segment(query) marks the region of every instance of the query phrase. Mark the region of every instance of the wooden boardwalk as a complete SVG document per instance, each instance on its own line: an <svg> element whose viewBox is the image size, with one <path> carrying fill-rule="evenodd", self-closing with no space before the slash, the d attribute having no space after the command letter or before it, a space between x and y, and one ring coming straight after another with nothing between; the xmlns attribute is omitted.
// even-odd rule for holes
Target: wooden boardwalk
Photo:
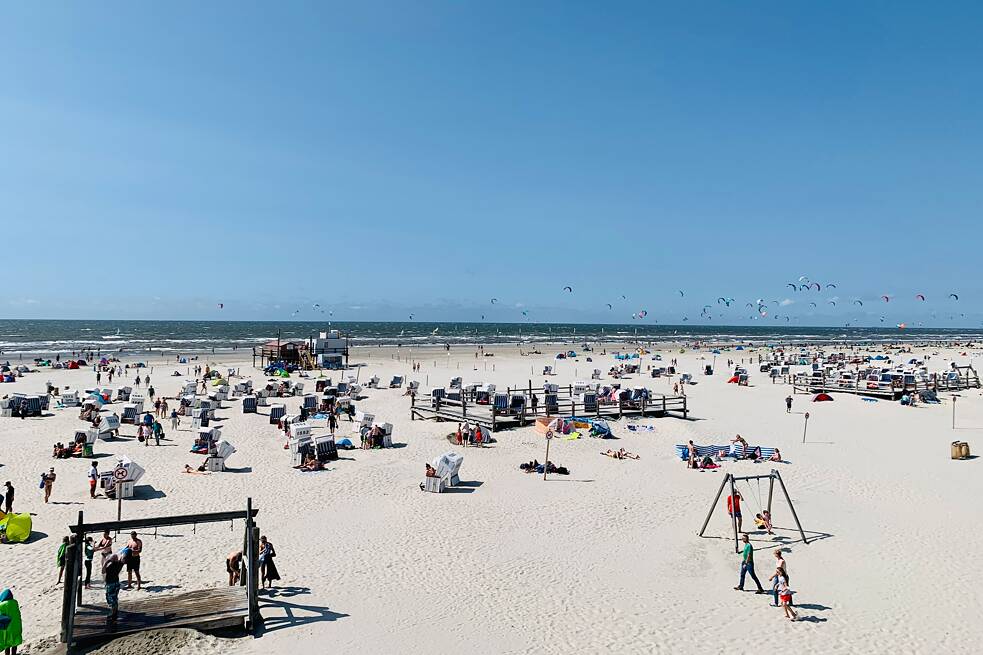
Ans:
<svg viewBox="0 0 983 655"><path fill-rule="evenodd" d="M249 614L246 586L235 586L197 590L185 593L166 595L146 595L138 600L128 601L125 591L121 599L118 621L114 627L107 626L106 621L109 611L106 605L81 605L76 612L74 622L74 641L78 643L109 640L122 635L153 629L187 627L201 630L233 626L244 626Z"/></svg>
<svg viewBox="0 0 983 655"><path fill-rule="evenodd" d="M939 373L932 373L928 379L914 379L907 381L902 379L891 381L873 381L861 376L848 380L831 379L824 376L814 377L808 373L799 373L793 376L793 393L809 394L820 393L845 393L897 400L905 393L916 393L924 391L943 392L954 392L981 388L980 380L974 368L969 366L955 368L957 375L951 376Z"/></svg>
<svg viewBox="0 0 983 655"><path fill-rule="evenodd" d="M552 416L568 417L573 416L614 420L624 417L666 416L672 413L687 419L689 410L686 396L652 394L646 401L599 402L588 410L581 397L574 395L566 387L559 390L555 406L547 407L544 392L540 390L518 389L508 388L504 393L531 396L534 391L540 397L536 409L532 408L531 402L527 402L523 410L518 413L507 410L496 410L492 404L479 404L463 392L461 401L441 397L439 402L428 396L420 398L411 397L411 420L430 420L456 422L470 421L493 432L504 429L526 426L535 423L536 418Z"/></svg>

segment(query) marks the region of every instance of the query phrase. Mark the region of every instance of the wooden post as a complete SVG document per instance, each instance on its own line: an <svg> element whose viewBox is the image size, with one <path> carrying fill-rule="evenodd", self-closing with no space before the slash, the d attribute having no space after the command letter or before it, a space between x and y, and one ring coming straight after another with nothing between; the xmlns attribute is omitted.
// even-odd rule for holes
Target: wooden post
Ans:
<svg viewBox="0 0 983 655"><path fill-rule="evenodd" d="M724 477L716 495L707 514L706 518L697 536L703 536L719 500L725 487L730 480L731 474L727 473Z"/></svg>
<svg viewBox="0 0 983 655"><path fill-rule="evenodd" d="M772 510L772 505L774 485L775 478L772 474L769 478L769 487L767 505L767 509L770 514Z"/></svg>
<svg viewBox="0 0 983 655"><path fill-rule="evenodd" d="M83 523L83 511L79 509L78 516L78 529L75 533L77 536L77 543L81 544L77 551L77 562L78 580L76 584L77 589L76 598L76 607L82 604L82 578L84 566L83 564L84 550L84 541L85 535L81 532Z"/></svg>
<svg viewBox="0 0 983 655"><path fill-rule="evenodd" d="M65 562L62 615L61 642L70 646L73 638L75 603L75 588L77 572L77 554L79 549L78 536L75 543L69 545L65 555Z"/></svg>
<svg viewBox="0 0 983 655"><path fill-rule="evenodd" d="M253 525L250 536L251 548L251 559L250 564L253 569L250 586L247 592L247 597L249 612L250 629L255 633L262 618L259 611L258 595L260 571L259 572L258 556L260 532L259 528Z"/></svg>
<svg viewBox="0 0 983 655"><path fill-rule="evenodd" d="M734 476L730 474L730 480L731 500L732 504L731 509L731 516L735 542L735 553L739 553L740 551L737 518L734 506L733 505L736 501L736 489Z"/></svg>
<svg viewBox="0 0 983 655"><path fill-rule="evenodd" d="M544 471L543 480L546 481L547 480L549 457L549 449L550 443L552 439L552 431L547 431L546 438L546 451L544 463Z"/></svg>
<svg viewBox="0 0 983 655"><path fill-rule="evenodd" d="M794 520L802 538L804 544L808 544L809 543L804 531L798 518L792 502L778 470L773 469L771 475L777 479L788 504Z"/></svg>

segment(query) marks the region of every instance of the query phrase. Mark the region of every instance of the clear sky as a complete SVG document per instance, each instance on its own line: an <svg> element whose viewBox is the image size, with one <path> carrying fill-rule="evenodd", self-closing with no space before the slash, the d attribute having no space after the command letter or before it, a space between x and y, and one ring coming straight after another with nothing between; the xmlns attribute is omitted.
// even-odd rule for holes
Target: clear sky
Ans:
<svg viewBox="0 0 983 655"><path fill-rule="evenodd" d="M734 296L734 309L713 314L715 322L750 322L746 301L790 299L778 312L805 324L898 322L976 326L983 320L983 292L978 265L983 234L983 4L966 2L479 2L170 2L6 3L0 22L0 207L5 262L0 307L6 317L103 318L282 319L317 302L341 320L385 319L520 320L626 321L641 308L661 324L698 319L701 306ZM838 289L793 293L785 284L803 275Z"/></svg>

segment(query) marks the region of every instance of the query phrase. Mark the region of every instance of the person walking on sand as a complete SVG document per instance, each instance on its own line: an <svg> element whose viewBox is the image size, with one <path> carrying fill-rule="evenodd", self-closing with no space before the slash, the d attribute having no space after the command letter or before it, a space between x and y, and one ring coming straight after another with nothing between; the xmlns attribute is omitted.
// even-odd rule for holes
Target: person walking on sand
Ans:
<svg viewBox="0 0 983 655"><path fill-rule="evenodd" d="M788 581L787 565L781 549L777 548L773 552L775 559L775 573L768 579L772 582L773 588L773 606L780 607L779 588L779 577L784 576Z"/></svg>
<svg viewBox="0 0 983 655"><path fill-rule="evenodd" d="M10 480L5 482L4 505L4 512L8 514L12 512L15 495L15 489Z"/></svg>
<svg viewBox="0 0 983 655"><path fill-rule="evenodd" d="M92 460L88 475L90 498L94 499L96 496L96 487L99 476L98 467L98 461Z"/></svg>
<svg viewBox="0 0 983 655"><path fill-rule="evenodd" d="M738 532L743 532L742 527L742 521L741 504L742 497L740 493L735 491L734 494L727 497L727 511L729 516L736 520Z"/></svg>
<svg viewBox="0 0 983 655"><path fill-rule="evenodd" d="M697 456L698 448L693 441L694 440L689 440L688 445L688 468L694 469L697 468Z"/></svg>
<svg viewBox="0 0 983 655"><path fill-rule="evenodd" d="M778 574L778 596L784 611L786 617L791 621L796 621L798 617L796 612L792 608L792 592L788 584L787 576Z"/></svg>
<svg viewBox="0 0 983 655"><path fill-rule="evenodd" d="M335 412L329 409L328 416L328 422L330 434L334 437L337 426L337 420Z"/></svg>
<svg viewBox="0 0 983 655"><path fill-rule="evenodd" d="M136 590L140 591L142 583L140 572L140 567L143 544L142 540L138 538L137 533L133 530L130 534L130 540L125 548L129 549L129 556L126 563L128 576L127 590L131 587L134 573L137 579L137 585Z"/></svg>
<svg viewBox="0 0 983 655"><path fill-rule="evenodd" d="M792 403L793 405L793 399L791 395L790 395L785 398L786 407L786 413L791 413Z"/></svg>
<svg viewBox="0 0 983 655"><path fill-rule="evenodd" d="M44 501L47 505L53 488L53 484L56 479L55 469L51 467L48 473L44 475L42 479L44 491Z"/></svg>
<svg viewBox="0 0 983 655"><path fill-rule="evenodd" d="M180 420L178 413L176 409L172 409L170 414L171 424L171 429L175 432L178 428Z"/></svg>
<svg viewBox="0 0 983 655"><path fill-rule="evenodd" d="M750 576L757 586L756 594L764 594L766 593L755 573L754 568L753 554L754 550L750 542L747 534L743 534L741 538L743 545L743 549L741 555L742 560L741 564L739 585L733 589L740 591L744 591L744 586L746 575Z"/></svg>

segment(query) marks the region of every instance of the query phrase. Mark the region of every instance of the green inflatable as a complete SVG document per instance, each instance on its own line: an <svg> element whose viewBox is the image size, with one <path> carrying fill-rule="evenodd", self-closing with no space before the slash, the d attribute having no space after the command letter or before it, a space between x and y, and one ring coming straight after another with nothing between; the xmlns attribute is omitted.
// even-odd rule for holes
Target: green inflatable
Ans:
<svg viewBox="0 0 983 655"><path fill-rule="evenodd" d="M32 526L32 519L29 513L18 514L12 513L4 515L0 520L0 530L4 531L6 536L6 541L10 543L18 543L26 541L31 536Z"/></svg>
<svg viewBox="0 0 983 655"><path fill-rule="evenodd" d="M23 641L22 636L22 624L19 606L9 589L5 589L0 594L0 619L4 619L0 623L0 643L0 649L8 649L21 645Z"/></svg>

